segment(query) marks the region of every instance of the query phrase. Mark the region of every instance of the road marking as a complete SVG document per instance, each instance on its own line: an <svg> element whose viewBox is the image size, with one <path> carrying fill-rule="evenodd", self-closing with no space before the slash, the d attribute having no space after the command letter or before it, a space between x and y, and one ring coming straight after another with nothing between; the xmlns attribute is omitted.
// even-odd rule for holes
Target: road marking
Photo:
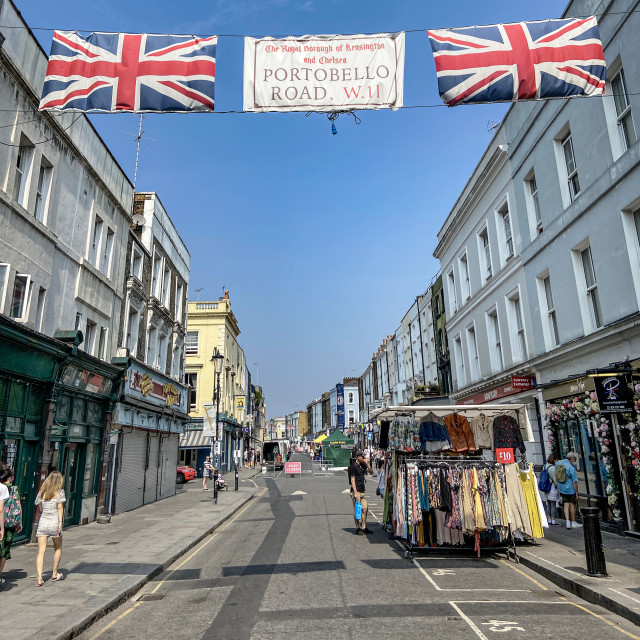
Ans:
<svg viewBox="0 0 640 640"><path fill-rule="evenodd" d="M640 600L639 600L628 595L618 590L612 588L608 588L618 594L627 598L635 602L640 604Z"/></svg>
<svg viewBox="0 0 640 640"><path fill-rule="evenodd" d="M89 639L94 640L103 634L119 621L122 619L143 603L142 601L135 603L132 607L119 616L100 631L96 634Z"/></svg>
<svg viewBox="0 0 640 640"><path fill-rule="evenodd" d="M505 564L518 573L526 578L532 582L542 590L550 590L541 583L513 565L504 559L500 559L500 562Z"/></svg>
<svg viewBox="0 0 640 640"><path fill-rule="evenodd" d="M345 494L352 492L351 491L350 489L346 489L340 493Z"/></svg>
<svg viewBox="0 0 640 640"><path fill-rule="evenodd" d="M570 601L564 596L560 596L562 600L563 600L569 604L576 607L597 618L616 629L623 634L627 635L635 640L640 640L640 636L635 635L621 628L615 623L606 619L602 616L577 603Z"/></svg>
<svg viewBox="0 0 640 640"><path fill-rule="evenodd" d="M307 493L303 491L299 490L298 490L294 492L290 495L307 495Z"/></svg>
<svg viewBox="0 0 640 640"><path fill-rule="evenodd" d="M454 601L450 601L449 603L467 623L477 636L482 640L488 640L488 639L469 617L458 607Z"/></svg>

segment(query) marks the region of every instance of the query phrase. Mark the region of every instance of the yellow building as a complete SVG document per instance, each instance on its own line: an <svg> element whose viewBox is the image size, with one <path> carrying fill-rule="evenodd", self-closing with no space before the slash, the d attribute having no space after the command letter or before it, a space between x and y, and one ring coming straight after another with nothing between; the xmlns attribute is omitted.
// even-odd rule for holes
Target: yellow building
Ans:
<svg viewBox="0 0 640 640"><path fill-rule="evenodd" d="M202 427L204 422L210 423L215 429L215 392L216 380L214 364L212 357L216 347L223 357L223 365L219 380L220 384L219 417L219 433L222 437L220 456L221 470L230 470L233 466L233 451L236 443L230 438L234 426L244 426L246 415L247 375L245 355L237 340L240 331L237 320L232 310L228 292L218 301L188 302L187 332L185 339L185 381L191 388L189 399L190 428L181 441L181 461L201 470L205 455L209 454L210 438L202 436Z"/></svg>

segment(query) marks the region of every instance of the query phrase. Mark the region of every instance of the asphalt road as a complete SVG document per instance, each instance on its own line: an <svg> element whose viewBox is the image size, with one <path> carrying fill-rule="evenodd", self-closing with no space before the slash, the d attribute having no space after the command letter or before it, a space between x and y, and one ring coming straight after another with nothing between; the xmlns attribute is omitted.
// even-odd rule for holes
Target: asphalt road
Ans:
<svg viewBox="0 0 640 640"><path fill-rule="evenodd" d="M263 493L131 600L82 633L82 640L112 639L259 640L276 638L338 640L364 637L475 640L503 638L582 640L588 635L602 640L640 637L640 630L627 621L572 596L523 567L495 556L478 560L470 556L435 557L419 556L412 561L404 558L403 550L379 525L383 506L375 494L375 480L369 482L371 536L355 536L345 473L317 477L308 472L297 478L256 476L255 481Z"/></svg>

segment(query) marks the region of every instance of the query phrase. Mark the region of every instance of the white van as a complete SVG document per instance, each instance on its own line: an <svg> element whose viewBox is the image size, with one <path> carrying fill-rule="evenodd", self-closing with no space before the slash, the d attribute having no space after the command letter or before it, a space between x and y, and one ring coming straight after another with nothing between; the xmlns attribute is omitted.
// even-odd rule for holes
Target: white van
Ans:
<svg viewBox="0 0 640 640"><path fill-rule="evenodd" d="M262 447L260 462L262 466L270 466L275 465L275 469L283 469L288 447L288 440L279 439L277 440L267 440L263 442Z"/></svg>

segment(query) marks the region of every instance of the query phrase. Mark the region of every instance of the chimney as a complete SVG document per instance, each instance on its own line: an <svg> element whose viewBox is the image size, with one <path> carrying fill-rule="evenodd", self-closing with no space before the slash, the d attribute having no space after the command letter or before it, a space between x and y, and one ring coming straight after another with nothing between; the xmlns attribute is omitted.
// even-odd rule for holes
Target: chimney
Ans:
<svg viewBox="0 0 640 640"><path fill-rule="evenodd" d="M229 300L229 290L225 290L224 295L225 300Z"/></svg>

